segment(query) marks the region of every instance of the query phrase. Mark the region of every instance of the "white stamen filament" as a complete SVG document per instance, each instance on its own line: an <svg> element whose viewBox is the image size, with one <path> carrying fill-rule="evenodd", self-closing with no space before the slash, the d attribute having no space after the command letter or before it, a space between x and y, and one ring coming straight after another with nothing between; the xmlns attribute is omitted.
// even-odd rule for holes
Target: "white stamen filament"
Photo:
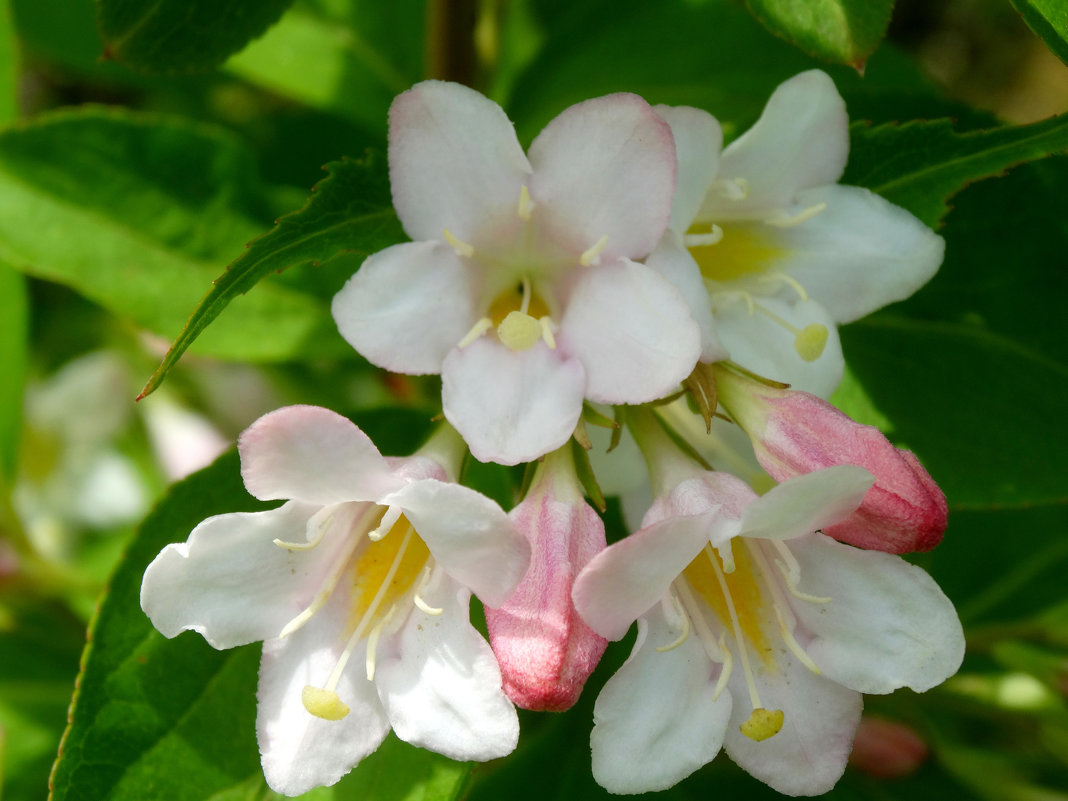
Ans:
<svg viewBox="0 0 1068 801"><path fill-rule="evenodd" d="M766 283L785 283L795 290L801 301L806 302L810 299L803 286L793 277L781 272L773 272L760 276L760 281Z"/></svg>
<svg viewBox="0 0 1068 801"><path fill-rule="evenodd" d="M794 636L793 631L797 621L784 596L778 582L774 580L768 561L758 542L749 546L749 551L767 579L766 583L772 593L772 600L781 636L788 649L815 675L821 675L822 671L800 645Z"/></svg>
<svg viewBox="0 0 1068 801"><path fill-rule="evenodd" d="M816 216L822 212L827 208L827 202L822 202L808 207L793 215L788 215L783 212L773 217L763 220L766 224L782 228L794 227Z"/></svg>
<svg viewBox="0 0 1068 801"><path fill-rule="evenodd" d="M443 608L433 607L426 603L421 594L431 582L433 572L431 567L427 566L424 571L422 578L413 595L413 604L427 615L436 616L443 614Z"/></svg>
<svg viewBox="0 0 1068 801"><path fill-rule="evenodd" d="M556 343L553 329L554 327L551 317L546 315L541 317L538 321L541 327L542 334L542 338L550 349L556 350Z"/></svg>
<svg viewBox="0 0 1068 801"><path fill-rule="evenodd" d="M721 664L721 672L714 689L713 702L717 699L726 686L733 669L733 655L727 646L725 632L722 632L717 641L704 618L687 582L684 580L673 583L685 608L689 611L689 616L697 632L699 638L710 660Z"/></svg>
<svg viewBox="0 0 1068 801"><path fill-rule="evenodd" d="M457 349L463 349L479 338L493 327L492 320L488 317L483 317L477 321L465 336L461 339L457 345Z"/></svg>
<svg viewBox="0 0 1068 801"><path fill-rule="evenodd" d="M799 590L797 586L801 576L800 565L784 543L773 539L771 542L781 558L775 561L783 575L790 593L800 600L820 604L832 602L832 597L810 595Z"/></svg>
<svg viewBox="0 0 1068 801"><path fill-rule="evenodd" d="M726 603L731 622L734 637L739 650L739 655L747 684L751 705L754 710L763 708L755 684L755 680L744 641L739 617L722 569L717 558L710 545L706 545L705 550L716 576Z"/></svg>
<svg viewBox="0 0 1068 801"><path fill-rule="evenodd" d="M584 252L580 258L580 264L587 267L592 266L599 265L601 260L600 256L604 250L608 242L608 236L604 235L593 245Z"/></svg>
<svg viewBox="0 0 1068 801"><path fill-rule="evenodd" d="M333 520L337 510L337 506L328 506L321 509L309 519L308 528L315 526L315 534L312 539L302 542L288 541L277 538L273 539L273 544L286 549L300 551L313 549L321 543Z"/></svg>
<svg viewBox="0 0 1068 801"><path fill-rule="evenodd" d="M689 638L691 630L691 626L689 618L682 606L680 601L674 593L671 593L670 598L673 611L680 619L682 631L678 638L667 645L656 647L657 652L665 652L670 651L680 646ZM666 618L668 611L665 598L664 608Z"/></svg>
<svg viewBox="0 0 1068 801"><path fill-rule="evenodd" d="M715 547L722 563L722 569L725 574L732 574L736 567L730 540L723 545Z"/></svg>
<svg viewBox="0 0 1068 801"><path fill-rule="evenodd" d="M714 184L722 197L729 200L736 201L746 199L750 192L750 184L748 180L742 177L737 177L729 179L723 179L717 180Z"/></svg>
<svg viewBox="0 0 1068 801"><path fill-rule="evenodd" d="M521 301L519 311L522 315L527 315L530 303L531 291L531 285L528 277L524 275L521 280Z"/></svg>
<svg viewBox="0 0 1068 801"><path fill-rule="evenodd" d="M377 542L384 538L391 530L401 515L403 510L399 507L395 506L390 506L384 514L380 523L375 529L368 534L368 538L373 542Z"/></svg>
<svg viewBox="0 0 1068 801"><path fill-rule="evenodd" d="M445 228L442 232L447 243L452 247L456 254L462 257L469 257L473 256L475 251L472 245L456 237L449 229Z"/></svg>
<svg viewBox="0 0 1068 801"><path fill-rule="evenodd" d="M378 641L383 629L391 619L396 609L395 603L390 609L372 629L368 637L368 642L365 660L365 664L366 674L368 681L373 681L376 667L376 654Z"/></svg>
<svg viewBox="0 0 1068 801"><path fill-rule="evenodd" d="M337 585L340 578L348 567L349 559L359 544L363 535L358 533L350 537L350 542L336 558L334 562L335 566L322 585L319 591L307 607L287 623L278 636L281 640L302 628L327 603ZM358 531L354 525L353 531Z"/></svg>
<svg viewBox="0 0 1068 801"><path fill-rule="evenodd" d="M528 187L525 183L521 187L518 205L518 215L522 220L527 221L530 219L534 207L534 203L531 199Z"/></svg>
<svg viewBox="0 0 1068 801"><path fill-rule="evenodd" d="M819 358L823 353L829 334L827 327L818 323L812 323L801 329L759 304L755 304L753 308L795 335L794 348L798 355L806 362L812 362Z"/></svg>
<svg viewBox="0 0 1068 801"><path fill-rule="evenodd" d="M684 246L688 248L697 247L702 247L715 245L723 239L724 235L723 229L716 224L712 224L710 232L693 234L685 234L683 237Z"/></svg>

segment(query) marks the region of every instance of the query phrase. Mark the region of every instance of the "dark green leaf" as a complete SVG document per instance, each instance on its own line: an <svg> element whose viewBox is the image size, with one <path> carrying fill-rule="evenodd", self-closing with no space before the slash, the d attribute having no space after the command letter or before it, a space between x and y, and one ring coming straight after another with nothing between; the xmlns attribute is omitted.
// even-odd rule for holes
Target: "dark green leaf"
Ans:
<svg viewBox="0 0 1068 801"><path fill-rule="evenodd" d="M1068 115L1061 116L1031 125L956 133L950 119L879 125L873 128L859 123L852 126L850 160L841 182L868 187L892 202L909 210L928 225L936 227L949 210L947 201L968 183L996 175L1013 166L1068 149Z"/></svg>
<svg viewBox="0 0 1068 801"><path fill-rule="evenodd" d="M68 285L92 300L162 336L172 337L234 252L261 230L271 215L264 205L265 188L256 180L252 159L238 141L221 131L175 119L88 107L39 117L35 122L0 133L0 259L19 270ZM291 288L271 284L240 303L199 345L199 351L220 357L260 361L293 358L297 353L346 353L323 301Z"/></svg>
<svg viewBox="0 0 1068 801"><path fill-rule="evenodd" d="M1021 15L1030 27L1063 62L1068 63L1068 7L1063 0L1012 0L1012 4Z"/></svg>
<svg viewBox="0 0 1068 801"><path fill-rule="evenodd" d="M261 34L281 16L293 0L153 0L147 3L140 0L97 0L99 30L105 45L105 57L118 60L140 70L158 73L194 72L214 68Z"/></svg>
<svg viewBox="0 0 1068 801"><path fill-rule="evenodd" d="M6 492L12 485L16 469L20 437L23 399L22 394L26 375L28 336L28 301L24 277L4 264L0 264L0 372L4 377L0 384L0 492Z"/></svg>
<svg viewBox="0 0 1068 801"><path fill-rule="evenodd" d="M332 801L452 801L460 796L466 785L472 763L460 763L404 743L391 734L377 751L360 763L357 769L332 789Z"/></svg>
<svg viewBox="0 0 1068 801"><path fill-rule="evenodd" d="M18 107L16 91L18 76L18 68L16 39L11 8L7 1L0 5L0 123L15 119L18 115Z"/></svg>
<svg viewBox="0 0 1068 801"><path fill-rule="evenodd" d="M69 725L53 775L53 801L167 798L173 801L200 801L249 781L261 773L254 737L255 689L259 650L256 645L219 653L191 632L169 641L156 632L139 607L139 589L144 568L168 542L184 540L195 525L208 516L224 512L261 509L266 506L249 497L241 484L237 456L232 453L178 485L147 519L111 581L111 589L91 627Z"/></svg>
<svg viewBox="0 0 1068 801"><path fill-rule="evenodd" d="M142 392L141 397L153 391L188 347L233 299L250 289L265 276L294 266L320 263L346 252L370 254L404 237L390 200L387 175L381 160L369 155L365 160L333 162L327 168L330 174L313 189L314 193L303 208L280 218L275 228L250 244L247 251L230 266L199 305Z"/></svg>
<svg viewBox="0 0 1068 801"><path fill-rule="evenodd" d="M806 52L819 58L852 66L860 70L885 35L893 7L893 0L746 0L747 5L755 17L773 33L793 43Z"/></svg>

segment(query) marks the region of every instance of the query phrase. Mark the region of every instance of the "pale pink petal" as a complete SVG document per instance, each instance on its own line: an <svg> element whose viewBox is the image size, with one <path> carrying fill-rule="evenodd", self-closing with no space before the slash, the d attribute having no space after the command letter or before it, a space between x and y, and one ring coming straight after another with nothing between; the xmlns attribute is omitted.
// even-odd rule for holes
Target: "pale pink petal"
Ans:
<svg viewBox="0 0 1068 801"><path fill-rule="evenodd" d="M450 576L475 592L481 600L490 605L503 603L520 581L529 563L529 547L503 511L494 501L475 491L457 484L427 479L408 484L401 489L382 498L381 504L399 506L431 552L435 560Z"/></svg>
<svg viewBox="0 0 1068 801"><path fill-rule="evenodd" d="M806 535L847 518L862 503L875 478L865 469L851 465L840 465L815 471L784 481L746 506L742 516L742 529L739 536L780 540L785 540Z"/></svg>
<svg viewBox="0 0 1068 801"><path fill-rule="evenodd" d="M506 693L520 708L564 710L575 704L588 676L596 666L607 643L580 618L574 608L571 592L575 576L606 544L604 523L594 510L580 498L560 497L553 491L535 489L508 515L532 546L530 567L513 595L497 609L487 607L485 611L490 641L501 665Z"/></svg>
<svg viewBox="0 0 1068 801"><path fill-rule="evenodd" d="M831 79L822 71L810 70L785 81L774 91L758 121L723 151L720 162L719 179L729 181L740 177L748 182L748 197L728 199L714 187L699 215L703 220L760 219L790 206L801 190L838 182L845 165L849 150L848 117L844 104Z"/></svg>
<svg viewBox="0 0 1068 801"><path fill-rule="evenodd" d="M387 464L371 440L350 420L325 408L300 405L275 410L258 419L239 437L238 446L241 457L243 480L248 491L260 500L293 499L324 505L347 501L369 501L400 485L401 481L392 475Z"/></svg>
<svg viewBox="0 0 1068 801"><path fill-rule="evenodd" d="M793 604L800 624L815 638L804 647L828 678L864 693L887 693L905 685L918 692L924 692L954 674L962 661L965 643L961 625L952 604L926 572L894 555L848 547L820 534L788 545L801 566L802 582L807 591L833 597L830 603L817 605L802 603Z"/></svg>
<svg viewBox="0 0 1068 801"><path fill-rule="evenodd" d="M643 519L643 527L678 517L691 516L717 511L732 523L726 526L718 526L708 534L711 543L717 546L739 533L744 511L757 497L752 488L734 474L718 471L701 471L694 465L695 475L680 481L667 493L656 498Z"/></svg>
<svg viewBox="0 0 1068 801"><path fill-rule="evenodd" d="M577 577L572 595L577 611L593 630L610 640L621 639L632 623L666 595L672 583L713 537L718 542L730 538L727 532L737 530L737 521L731 520L716 509L692 516L671 518L649 526L610 546L593 558Z"/></svg>
<svg viewBox="0 0 1068 801"><path fill-rule="evenodd" d="M675 185L676 155L670 128L638 95L616 94L575 104L551 121L532 143L529 153L534 172L529 189L535 205L533 214L545 234L577 256L607 237L601 258L606 261L622 257L641 258L651 251L667 226Z"/></svg>
<svg viewBox="0 0 1068 801"><path fill-rule="evenodd" d="M693 221L718 170L723 137L721 126L711 114L703 110L690 107L657 105L653 110L669 124L675 142L677 159L677 181L669 227L679 234L685 233Z"/></svg>
<svg viewBox="0 0 1068 801"><path fill-rule="evenodd" d="M822 352L814 361L805 361L795 348L797 334L760 311L752 311L743 298L725 293L717 298L714 316L716 335L734 362L757 374L824 398L829 397L841 383L845 363L835 322L820 304L812 300L790 302L770 297L757 297L755 302L796 329L803 330L810 326L822 326L829 334Z"/></svg>
<svg viewBox="0 0 1068 801"><path fill-rule="evenodd" d="M696 637L692 636L673 649L661 652L656 648L677 641L681 632L667 623L660 608L655 608L638 621L638 637L629 659L603 687L594 707L594 726L591 738L593 775L599 784L615 794L633 794L667 789L712 760L721 748L732 706L731 691L725 691L714 699L715 684L712 665Z"/></svg>
<svg viewBox="0 0 1068 801"><path fill-rule="evenodd" d="M688 306L690 315L699 327L701 335L701 346L700 361L710 363L728 358L728 351L720 341L712 310L712 303L699 267L689 252L680 242L677 234L669 231L645 261L647 267L663 277L678 289Z"/></svg>
<svg viewBox="0 0 1068 801"><path fill-rule="evenodd" d="M513 351L489 337L484 337L461 349L454 349L445 359L442 374L442 400L445 418L460 432L476 459L510 465L533 460L563 445L571 437L581 412L585 377L582 365L577 359L565 357L559 350L551 350L542 342L525 351Z"/></svg>
<svg viewBox="0 0 1068 801"><path fill-rule="evenodd" d="M620 259L591 269L582 276L572 293L557 337L561 348L580 359L586 371L586 396L593 400L606 403L644 403L669 394L692 371L701 353L701 330L690 316L688 304L678 289L646 266Z"/></svg>
<svg viewBox="0 0 1068 801"><path fill-rule="evenodd" d="M519 144L511 122L497 104L477 92L459 84L426 80L394 99L389 115L389 152L390 178L394 204L405 230L413 240L442 240L446 228L459 239L476 246L497 238L502 229L515 229L521 222L517 212L521 186L529 180L530 166Z"/></svg>
<svg viewBox="0 0 1068 801"><path fill-rule="evenodd" d="M814 299L826 308L837 323L848 323L890 303L907 298L934 276L943 260L944 240L907 211L860 187L844 186L825 186L800 193L796 201L802 209L826 203L826 209L800 225L776 230L776 241L783 254L774 266L798 281Z"/></svg>
<svg viewBox="0 0 1068 801"><path fill-rule="evenodd" d="M392 371L410 374L439 374L444 357L464 336L479 318L476 309L478 286L474 268L458 256L450 246L436 242L416 242L395 245L370 256L335 296L332 302L332 312L340 333L359 353L376 365Z"/></svg>
<svg viewBox="0 0 1068 801"><path fill-rule="evenodd" d="M169 638L184 630L198 631L214 648L228 648L278 636L286 624L310 603L346 543L344 535L352 521L367 505L346 504L336 510L336 523L316 549L294 551L276 545L272 540L305 541L309 521L318 508L292 501L275 510L256 513L231 513L208 518L195 528L186 543L167 545L146 570L141 587L141 606L156 628Z"/></svg>
<svg viewBox="0 0 1068 801"><path fill-rule="evenodd" d="M341 702L349 707L349 714L336 722L312 716L302 704L302 691L305 686L323 687L341 656L350 632L351 595L342 584L326 606L303 627L284 639L265 641L260 673L256 729L264 775L271 789L286 795L298 795L318 786L332 785L378 747L389 732L390 726L373 683L367 680L365 670L366 641L357 645L336 689Z"/></svg>
<svg viewBox="0 0 1068 801"><path fill-rule="evenodd" d="M432 617L416 607L400 631L393 637L378 661L375 680L394 731L400 739L460 761L484 761L509 754L517 745L519 726L515 710L502 691L500 670L489 645L468 621L469 592L442 574L433 579L422 595L427 603L444 611Z"/></svg>
<svg viewBox="0 0 1068 801"><path fill-rule="evenodd" d="M861 694L812 673L785 650L776 653L774 667L766 667L758 661L754 668L761 703L766 710L781 709L784 713L783 727L777 734L761 742L754 741L741 734L739 727L752 713L743 672L736 666L727 685L736 698L724 745L730 758L756 778L785 795L819 795L831 789L843 773L862 708Z"/></svg>

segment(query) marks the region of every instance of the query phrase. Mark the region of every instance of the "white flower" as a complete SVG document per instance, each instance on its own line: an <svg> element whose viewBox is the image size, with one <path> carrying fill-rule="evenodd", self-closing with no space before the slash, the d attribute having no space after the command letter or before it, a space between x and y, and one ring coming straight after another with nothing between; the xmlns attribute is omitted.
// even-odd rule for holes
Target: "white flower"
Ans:
<svg viewBox="0 0 1068 801"><path fill-rule="evenodd" d="M825 397L839 385L844 365L835 325L853 321L887 304L908 297L934 275L942 260L944 241L906 211L862 188L837 184L848 158L849 141L846 108L828 75L815 69L787 80L774 91L757 123L720 153L722 136L718 123L708 113L687 107L656 107L675 134L679 164L678 183L669 232L646 262L681 287L706 338L702 361L715 361L717 348L725 348L732 360L755 372Z"/></svg>
<svg viewBox="0 0 1068 801"><path fill-rule="evenodd" d="M573 592L577 610L597 633L619 640L637 618L639 635L629 659L605 686L595 704L592 743L594 778L613 793L637 793L668 788L714 758L722 746L737 764L778 791L790 795L821 794L832 787L843 771L862 706L861 693L887 693L904 685L923 692L955 672L963 656L964 638L954 608L926 573L895 556L852 548L818 533L818 529L840 521L858 506L873 481L866 470L840 465L786 481L759 498L743 481L729 474L676 469L636 533L600 552L579 575Z"/></svg>
<svg viewBox="0 0 1068 801"><path fill-rule="evenodd" d="M480 460L511 464L532 460L563 445L575 429L584 397L607 403L642 403L668 394L692 369L698 358L700 333L678 288L635 260L648 255L666 229L674 189L675 153L670 128L638 96L619 94L583 102L564 111L541 132L525 155L502 108L476 92L456 84L428 81L397 97L390 110L389 161L394 205L411 241L373 254L334 299L333 312L342 335L371 362L395 372L442 375L444 413Z"/></svg>
<svg viewBox="0 0 1068 801"><path fill-rule="evenodd" d="M333 784L381 743L391 727L401 739L459 760L487 760L511 752L518 739L518 719L502 691L500 671L488 645L469 623L468 604L472 589L486 604L503 604L525 572L529 548L496 504L472 490L445 481L447 470L425 455L386 461L363 433L347 419L318 407L296 406L272 412L252 425L239 440L244 485L258 499L291 499L273 511L218 515L199 524L186 543L168 545L145 571L140 603L156 627L168 638L190 628L218 649L264 640L258 696L257 734L267 783L278 792L294 796L316 786Z"/></svg>

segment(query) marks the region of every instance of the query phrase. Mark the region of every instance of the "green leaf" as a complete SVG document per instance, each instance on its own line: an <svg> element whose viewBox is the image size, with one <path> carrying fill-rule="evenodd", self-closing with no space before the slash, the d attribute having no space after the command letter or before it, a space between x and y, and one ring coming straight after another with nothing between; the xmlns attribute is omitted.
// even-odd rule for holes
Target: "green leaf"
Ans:
<svg viewBox="0 0 1068 801"><path fill-rule="evenodd" d="M21 428L23 393L26 373L28 338L28 299L24 277L4 264L0 264L0 372L4 377L0 384L0 492L5 492L12 486L17 463Z"/></svg>
<svg viewBox="0 0 1068 801"><path fill-rule="evenodd" d="M139 0L97 0L98 27L105 46L105 57L118 60L136 69L157 73L193 72L212 69L260 35L281 16L293 0L153 0L149 4Z"/></svg>
<svg viewBox="0 0 1068 801"><path fill-rule="evenodd" d="M391 202L386 171L380 159L369 155L362 161L345 160L327 165L329 175L313 188L313 194L303 208L280 218L273 229L250 244L247 251L228 267L193 313L188 322L141 393L142 398L155 389L184 352L233 299L250 289L265 276L298 265L324 262L342 253L356 252L368 255L404 238Z"/></svg>
<svg viewBox="0 0 1068 801"><path fill-rule="evenodd" d="M884 314L842 328L842 342L847 361L877 409L893 423L892 438L914 450L947 494L951 508L1009 508L1037 504L1068 503L1068 488L1063 479L1063 443L1068 442L1068 417L1063 412L1063 399L1068 396L1068 368L995 333L964 324L916 320Z"/></svg>
<svg viewBox="0 0 1068 801"><path fill-rule="evenodd" d="M893 8L893 0L746 0L746 4L755 17L773 33L791 42L809 54L827 60L853 66L860 71L885 35Z"/></svg>
<svg viewBox="0 0 1068 801"><path fill-rule="evenodd" d="M442 801L452 801L462 796L472 767L471 763L456 762L405 743L391 734L381 746L331 790L333 801Z"/></svg>
<svg viewBox="0 0 1068 801"><path fill-rule="evenodd" d="M1012 0L1012 4L1028 25L1046 44L1053 53L1068 65L1068 7L1063 0Z"/></svg>
<svg viewBox="0 0 1068 801"><path fill-rule="evenodd" d="M0 132L0 260L31 275L63 283L110 310L168 338L181 329L189 313L225 264L273 216L263 203L268 190L257 180L251 157L237 140L217 129L170 118L88 107L41 116L32 123ZM249 361L283 360L303 355L346 353L323 300L274 282L242 301L199 344L200 353Z"/></svg>
<svg viewBox="0 0 1068 801"><path fill-rule="evenodd" d="M309 0L298 4L269 32L227 63L226 69L245 79L278 94L322 110L328 110L357 123L379 135L385 135L387 110L392 99L424 76L423 56L426 3L422 0L392 0L386 4L377 0Z"/></svg>
<svg viewBox="0 0 1068 801"><path fill-rule="evenodd" d="M259 776L260 766L254 738L255 690L259 648L255 646L218 652L192 632L169 641L156 632L139 607L139 588L145 567L167 543L184 540L195 525L208 516L224 512L259 510L268 506L249 497L241 484L237 455L231 452L209 467L177 485L147 519L111 581L111 588L91 626L71 718L52 777L52 801L167 798L173 801L201 801Z"/></svg>
<svg viewBox="0 0 1068 801"><path fill-rule="evenodd" d="M0 123L15 119L18 115L18 105L16 92L18 77L18 54L11 7L9 2L2 2L0 6Z"/></svg>
<svg viewBox="0 0 1068 801"><path fill-rule="evenodd" d="M949 119L868 126L861 124L852 125L850 158L842 183L864 186L910 211L929 226L936 227L949 211L948 200L968 183L996 175L1017 164L1041 158L1068 149L1068 115L1061 115L1042 122L1021 126L957 133Z"/></svg>

